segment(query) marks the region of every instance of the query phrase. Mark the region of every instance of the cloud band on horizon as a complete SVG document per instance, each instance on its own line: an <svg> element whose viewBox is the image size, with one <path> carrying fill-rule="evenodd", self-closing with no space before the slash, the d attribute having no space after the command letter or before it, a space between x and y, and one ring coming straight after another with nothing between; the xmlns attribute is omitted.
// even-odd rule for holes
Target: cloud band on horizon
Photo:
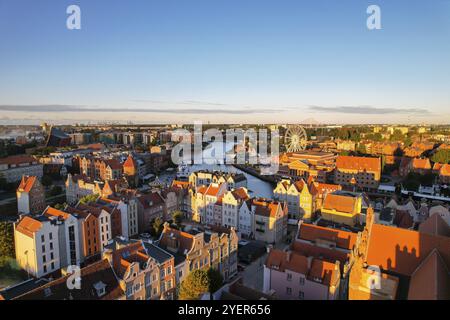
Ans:
<svg viewBox="0 0 450 320"><path fill-rule="evenodd" d="M340 113L351 114L376 114L380 115L385 114L403 114L428 115L431 113L427 109L417 108L407 108L405 109L388 107L390 108L378 108L370 106L343 106L333 107L313 106L309 106L309 110L313 111L322 112Z"/></svg>
<svg viewBox="0 0 450 320"><path fill-rule="evenodd" d="M148 108L104 108L93 106L65 105L0 105L0 111L21 112L36 112L40 113L53 112L97 112L120 113L145 113L178 114L259 114L267 114L278 113L281 111L287 111L287 109L277 108L269 109L271 108L259 108L243 107L240 109L235 109L229 108L225 109L209 108L205 109L199 108L164 108L160 109Z"/></svg>

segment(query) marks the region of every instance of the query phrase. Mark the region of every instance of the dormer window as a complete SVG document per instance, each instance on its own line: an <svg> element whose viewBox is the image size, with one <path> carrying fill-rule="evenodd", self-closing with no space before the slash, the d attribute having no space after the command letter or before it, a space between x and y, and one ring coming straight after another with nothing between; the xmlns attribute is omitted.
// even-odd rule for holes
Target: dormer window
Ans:
<svg viewBox="0 0 450 320"><path fill-rule="evenodd" d="M46 297L50 297L52 294L51 288L45 288L44 291L44 296Z"/></svg>
<svg viewBox="0 0 450 320"><path fill-rule="evenodd" d="M106 291L106 284L105 284L101 281L98 282L93 285L96 292L98 298L99 296L99 298L105 295Z"/></svg>

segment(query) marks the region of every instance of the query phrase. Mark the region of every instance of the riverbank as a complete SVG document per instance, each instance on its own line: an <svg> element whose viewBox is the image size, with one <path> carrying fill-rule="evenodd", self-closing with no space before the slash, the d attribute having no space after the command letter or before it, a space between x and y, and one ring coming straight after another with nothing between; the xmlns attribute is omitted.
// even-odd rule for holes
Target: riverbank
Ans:
<svg viewBox="0 0 450 320"><path fill-rule="evenodd" d="M277 181L275 177L271 175L262 175L254 169L253 168L237 164L233 164L234 167L240 170L257 178L261 180L270 183L274 188L277 184Z"/></svg>

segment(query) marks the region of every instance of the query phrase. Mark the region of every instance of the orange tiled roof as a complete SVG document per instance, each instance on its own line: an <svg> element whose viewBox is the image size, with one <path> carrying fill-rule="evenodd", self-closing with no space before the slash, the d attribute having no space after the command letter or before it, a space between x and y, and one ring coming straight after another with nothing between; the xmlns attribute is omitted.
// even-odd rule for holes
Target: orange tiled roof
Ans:
<svg viewBox="0 0 450 320"><path fill-rule="evenodd" d="M412 162L412 167L415 169L424 169L426 170L431 169L431 164L429 160L429 159L425 158L427 159L414 158Z"/></svg>
<svg viewBox="0 0 450 320"><path fill-rule="evenodd" d="M336 160L336 167L339 169L357 170L360 171L364 170L368 171L372 171L381 172L381 163L380 158L365 157L343 156L338 156Z"/></svg>
<svg viewBox="0 0 450 320"><path fill-rule="evenodd" d="M42 222L36 220L31 217L27 216L25 216L17 225L16 230L30 237L33 237L34 233L35 233L40 230L42 226Z"/></svg>
<svg viewBox="0 0 450 320"><path fill-rule="evenodd" d="M275 218L277 213L279 203L274 201L264 201L260 199L253 199L252 204L256 207L255 210L255 214L258 215L262 216Z"/></svg>
<svg viewBox="0 0 450 320"><path fill-rule="evenodd" d="M172 182L172 186L179 187L185 189L189 187L189 182L187 181L173 180Z"/></svg>
<svg viewBox="0 0 450 320"><path fill-rule="evenodd" d="M47 207L43 214L48 217L51 216L59 217L64 220L68 219L70 216L70 214L54 208L52 207Z"/></svg>
<svg viewBox="0 0 450 320"><path fill-rule="evenodd" d="M440 175L443 176L450 176L450 164L445 164L441 167L440 171Z"/></svg>
<svg viewBox="0 0 450 320"><path fill-rule="evenodd" d="M333 275L336 271L336 264L325 261L318 259L313 259L310 271L309 272L309 278L312 279L321 279L322 284L329 285L331 284L333 279Z"/></svg>
<svg viewBox="0 0 450 320"><path fill-rule="evenodd" d="M129 155L123 165L124 167L131 168L135 168L136 166L134 159L131 155Z"/></svg>
<svg viewBox="0 0 450 320"><path fill-rule="evenodd" d="M358 199L354 198L356 197L333 194L327 194L324 201L323 208L324 209L328 210L332 210L334 209L339 212L352 213L355 207L356 201Z"/></svg>
<svg viewBox="0 0 450 320"><path fill-rule="evenodd" d="M408 276L411 276L419 265L431 252L434 248L438 250L447 266L450 266L450 238L423 233L411 230L376 224L374 224L371 229L366 260L369 265L376 265L385 270Z"/></svg>
<svg viewBox="0 0 450 320"><path fill-rule="evenodd" d="M308 266L308 258L302 255L295 252L291 252L288 260L288 253L280 250L271 250L267 258L265 263L268 268L271 268L281 272L288 270L298 273L306 275L309 269Z"/></svg>
<svg viewBox="0 0 450 320"><path fill-rule="evenodd" d="M18 191L25 192L30 192L33 187L35 182L36 182L37 178L36 176L23 176L21 180L20 184L18 188Z"/></svg>
<svg viewBox="0 0 450 320"><path fill-rule="evenodd" d="M433 169L435 171L439 171L442 167L444 165L438 162L436 162L435 164L434 162Z"/></svg>

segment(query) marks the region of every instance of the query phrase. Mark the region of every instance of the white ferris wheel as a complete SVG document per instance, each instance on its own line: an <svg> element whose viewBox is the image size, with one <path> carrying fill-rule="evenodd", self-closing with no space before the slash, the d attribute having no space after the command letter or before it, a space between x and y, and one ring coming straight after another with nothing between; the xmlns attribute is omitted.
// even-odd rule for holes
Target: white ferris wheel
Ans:
<svg viewBox="0 0 450 320"><path fill-rule="evenodd" d="M291 125L293 126L289 126L284 138L285 146L287 150L287 152L296 152L300 151L305 150L307 142L307 135L305 130L302 126L298 125Z"/></svg>

